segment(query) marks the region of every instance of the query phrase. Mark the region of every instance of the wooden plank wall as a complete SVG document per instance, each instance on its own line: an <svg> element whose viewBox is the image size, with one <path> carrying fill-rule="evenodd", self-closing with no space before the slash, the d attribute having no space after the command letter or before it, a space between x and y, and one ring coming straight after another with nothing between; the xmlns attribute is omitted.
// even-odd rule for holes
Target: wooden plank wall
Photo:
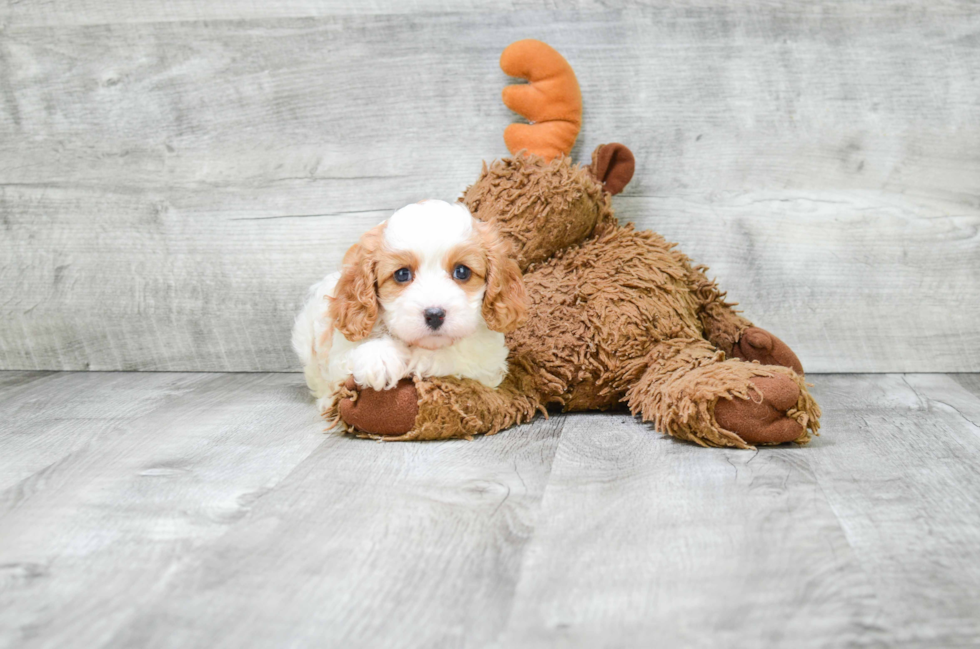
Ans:
<svg viewBox="0 0 980 649"><path fill-rule="evenodd" d="M564 53L578 72L584 93L586 123L575 154L583 162L598 143L621 140L637 153L638 176L616 203L621 218L659 231L711 268L751 319L775 331L798 351L809 371L979 371L980 361L980 4L966 1L874 2L609 2L343 1L240 2L73 0L35 3L0 0L0 369L277 371L298 369L287 344L291 321L309 283L336 267L343 252L365 230L401 205L426 197L452 199L477 176L481 161L506 154L500 132L514 118L498 99L506 79L495 63L503 46L522 37L540 37Z"/></svg>

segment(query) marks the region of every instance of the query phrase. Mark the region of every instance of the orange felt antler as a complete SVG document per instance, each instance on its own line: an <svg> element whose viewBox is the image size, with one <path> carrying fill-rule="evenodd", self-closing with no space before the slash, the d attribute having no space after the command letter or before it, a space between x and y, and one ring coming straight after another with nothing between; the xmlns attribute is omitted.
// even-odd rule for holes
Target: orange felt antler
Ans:
<svg viewBox="0 0 980 649"><path fill-rule="evenodd" d="M582 108L581 93L574 71L564 58L554 49L541 41L526 39L511 44L503 52L500 59L500 67L508 75L526 79L531 83L504 87L502 95L504 104L515 112L528 119L531 124L511 124L504 132L505 143L512 155L523 149L549 160L561 154L569 155L581 128Z"/></svg>

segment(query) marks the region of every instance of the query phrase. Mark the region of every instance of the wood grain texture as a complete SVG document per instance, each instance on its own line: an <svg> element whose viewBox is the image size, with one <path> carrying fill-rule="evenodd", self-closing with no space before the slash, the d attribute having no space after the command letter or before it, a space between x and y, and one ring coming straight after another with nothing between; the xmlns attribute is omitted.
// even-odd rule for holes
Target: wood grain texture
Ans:
<svg viewBox="0 0 980 649"><path fill-rule="evenodd" d="M0 454L3 468L35 466L35 471L14 484L0 487L0 646L98 646L106 643L132 615L134 609L154 596L201 544L226 532L322 442L321 427L294 375L84 374L55 375L1 407Z"/></svg>
<svg viewBox="0 0 980 649"><path fill-rule="evenodd" d="M25 379L20 385L3 387L0 393L0 404L6 415L0 425L4 451L0 456L0 492L6 495L0 499L0 505L15 506L29 488L32 477L40 475L66 458L84 450L105 437L120 433L130 422L171 403L174 399L200 386L206 375L185 375L153 374L136 383L126 374L107 375L94 381L83 373L56 373L32 378L30 373L15 373Z"/></svg>
<svg viewBox="0 0 980 649"><path fill-rule="evenodd" d="M291 642L311 646L485 646L504 626L519 577L524 548L531 536L563 420L558 419L515 430L515 435L466 443L387 444L331 437L252 513L248 519L196 557L153 602L141 607L113 641L116 646L279 646ZM226 596L217 608L203 583L219 583ZM204 634L197 626L202 607L213 609L213 618Z"/></svg>
<svg viewBox="0 0 980 649"><path fill-rule="evenodd" d="M923 646L971 646L980 641L980 546L980 481L974 469L980 457L980 390L977 375L843 375L814 377L814 394L824 407L823 432L808 448L762 449L757 454L716 450L698 456L676 441L652 444L644 431L626 417L619 424L600 414L572 419L565 425L533 541L528 550L504 646L597 646L607 644L610 629L617 629L616 646L636 645L652 637L665 646Z"/></svg>
<svg viewBox="0 0 980 649"><path fill-rule="evenodd" d="M337 646L397 646L406 642L435 647L427 638L456 642L490 637L504 622L517 578L522 548L529 537L563 419L544 421L509 436L466 443L388 445L321 433L322 426L296 375L197 375L197 388L140 417L131 417L130 394L117 388L120 382L160 393L159 382L186 383L184 375L72 374L90 389L67 398L68 414L46 407L36 418L85 425L93 415L82 413L92 395L102 396L101 418L127 421L56 463L0 495L0 646L165 646L282 646L284 642L315 645L320 637L346 641ZM10 441L23 436L54 453L65 453L65 441L47 432L42 422L21 419L0 433L0 455L15 460L26 453ZM49 382L0 411L5 415L32 408L55 389ZM201 629L203 610L209 611L210 628ZM390 622L379 630L373 622L380 617ZM417 626L417 631L405 638L404 628Z"/></svg>
<svg viewBox="0 0 980 649"><path fill-rule="evenodd" d="M478 440L394 445L325 434L297 375L93 374L0 373L0 477L20 469L17 481L0 483L0 647L259 647L278 646L505 647L688 646L692 647L975 646L980 642L980 477L980 375L812 375L825 414L823 434L805 448L764 448L756 452L701 448L671 440L622 413L559 416Z"/></svg>
<svg viewBox="0 0 980 649"><path fill-rule="evenodd" d="M679 7L698 10L718 10L721 4L716 0L690 0L680 3L675 0L491 0L283 0L274 3L251 0L217 0L205 3L197 3L190 0L171 0L167 3L147 5L133 0L60 0L56 2L30 3L19 0L4 0L0 5L0 18L9 26L45 26L250 19L384 14L393 15L464 13L498 13L520 10L592 12L645 9L675 10ZM824 0L803 4L795 0L753 0L750 11L776 11L790 15L817 15L828 8L835 9L848 4L848 0ZM846 8L851 15L873 15L890 11L908 11L911 5L907 0L877 0L864 6ZM971 14L972 6L969 0L940 0L936 3L946 13L964 15Z"/></svg>
<svg viewBox="0 0 980 649"><path fill-rule="evenodd" d="M748 316L790 342L810 371L977 371L980 363L980 201L975 180L980 176L980 15L972 2L787 3L613 3L607 12L588 2L546 3L515 12L506 4L465 4L450 14L435 3L168 3L150 8L120 0L34 4L9 2L0 5L0 369L290 370L296 367L288 348L288 329L308 284L335 268L346 247L393 209L424 197L453 198L478 175L480 161L504 155L501 133L512 117L498 99L506 80L495 64L501 48L518 37L542 37L564 53L580 75L585 103L585 128L574 155L582 161L601 142L624 141L637 155L638 175L616 203L622 218L661 232L714 272Z"/></svg>
<svg viewBox="0 0 980 649"><path fill-rule="evenodd" d="M822 438L812 448L766 449L755 452L710 451L698 454L687 444L659 437L630 417L596 413L571 419L566 423L533 540L526 557L506 634L501 638L500 647L571 646L640 646L656 637L657 646L700 647L856 646L882 640L875 620L881 605L807 461L810 454L822 452ZM841 431L835 430L832 438L839 443Z"/></svg>
<svg viewBox="0 0 980 649"><path fill-rule="evenodd" d="M887 630L892 646L974 646L980 642L980 542L980 476L975 469L980 463L980 402L976 390L965 389L957 376L927 375L836 377L831 381L818 380L816 397L827 405L823 424L842 433L820 453L806 457L863 570L875 590L881 608L874 624ZM970 375L975 387L978 377Z"/></svg>

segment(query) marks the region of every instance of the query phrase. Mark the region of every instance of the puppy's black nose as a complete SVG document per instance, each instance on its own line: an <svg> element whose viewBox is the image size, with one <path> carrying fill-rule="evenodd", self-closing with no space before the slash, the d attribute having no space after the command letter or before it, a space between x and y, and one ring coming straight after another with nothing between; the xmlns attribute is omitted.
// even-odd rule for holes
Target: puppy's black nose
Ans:
<svg viewBox="0 0 980 649"><path fill-rule="evenodd" d="M433 330L438 330L442 325L445 319L445 310L437 307L431 307L424 310L424 318L427 326Z"/></svg>

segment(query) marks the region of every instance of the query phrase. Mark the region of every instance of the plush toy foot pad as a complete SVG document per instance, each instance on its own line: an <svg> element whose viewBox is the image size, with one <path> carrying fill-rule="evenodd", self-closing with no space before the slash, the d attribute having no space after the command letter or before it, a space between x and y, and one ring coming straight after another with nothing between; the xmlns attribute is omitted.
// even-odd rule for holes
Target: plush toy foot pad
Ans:
<svg viewBox="0 0 980 649"><path fill-rule="evenodd" d="M413 429L419 408L417 392L412 379L403 379L393 389L378 391L368 388L359 388L351 376L345 385L346 391L356 393L356 397L341 398L339 405L340 415L345 422L359 431L384 437L399 436L409 432Z"/></svg>
<svg viewBox="0 0 980 649"><path fill-rule="evenodd" d="M744 331L740 339L733 347L731 356L750 362L757 361L764 365L778 365L790 368L802 376L804 373L802 365L798 358L788 345L772 334L765 330L757 327L750 327Z"/></svg>
<svg viewBox="0 0 980 649"><path fill-rule="evenodd" d="M719 399L715 406L715 420L720 426L737 434L746 442L753 445L791 442L801 437L804 432L803 426L794 419L787 416L787 411L796 407L800 394L800 389L796 382L788 376L777 375L772 377L756 377L750 380L762 395L761 401L738 399Z"/></svg>

